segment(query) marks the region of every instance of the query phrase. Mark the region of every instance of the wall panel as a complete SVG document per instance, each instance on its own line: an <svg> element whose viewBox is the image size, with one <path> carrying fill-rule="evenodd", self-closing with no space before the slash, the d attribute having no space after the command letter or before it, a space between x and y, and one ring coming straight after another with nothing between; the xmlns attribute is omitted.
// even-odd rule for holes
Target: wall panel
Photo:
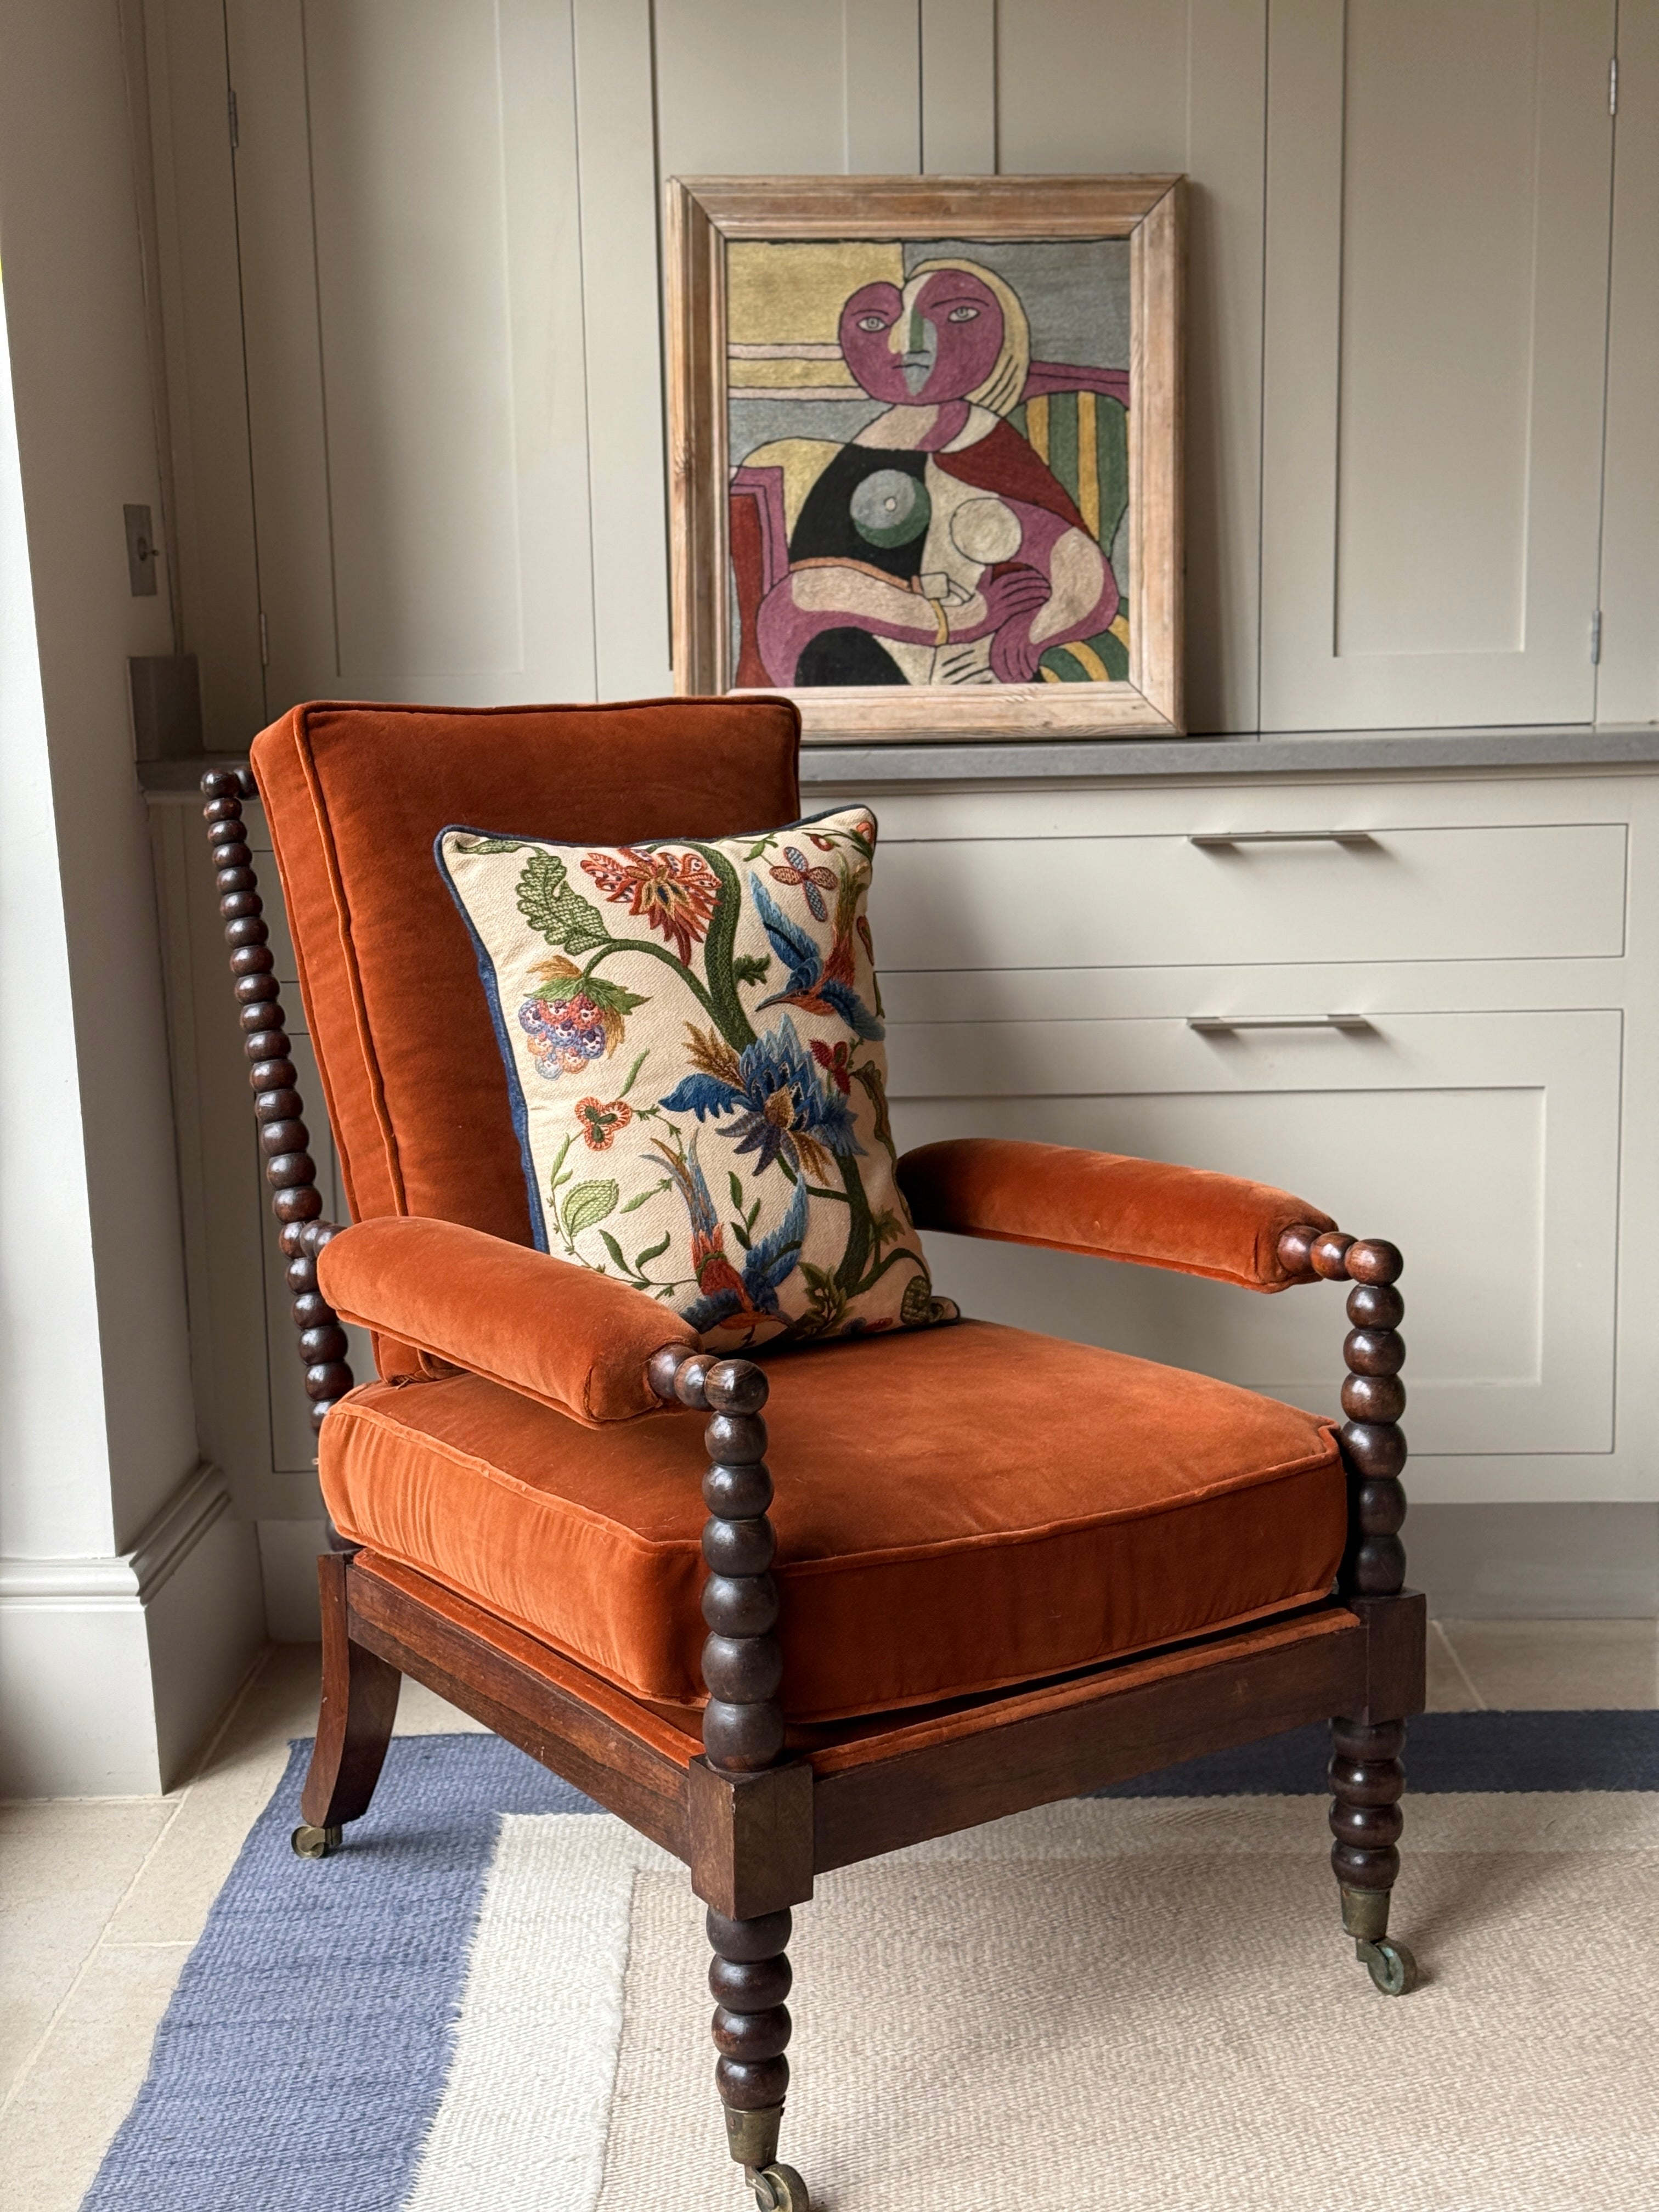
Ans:
<svg viewBox="0 0 1659 2212"><path fill-rule="evenodd" d="M1263 500L1262 726L1278 729L1589 721L1595 706L1590 627L1596 592L1611 123L1607 99L1613 0L1273 0L1269 64Z"/></svg>
<svg viewBox="0 0 1659 2212"><path fill-rule="evenodd" d="M1008 173L1181 171L1191 179L1188 293L1186 464L1186 604L1188 725L1194 732L1245 730L1256 726L1259 599L1261 362L1267 0L1028 0L1000 11L997 72L999 167Z"/></svg>
<svg viewBox="0 0 1659 2212"><path fill-rule="evenodd" d="M1620 0L1619 13L1619 112L1616 118L1604 514L1601 586L1603 616L1597 698L1598 719L1607 721L1659 721L1659 419L1656 397L1659 379L1659 0Z"/></svg>
<svg viewBox="0 0 1659 2212"><path fill-rule="evenodd" d="M1009 166L999 157L997 74L1000 18L1015 11L1003 9L995 0L921 0L921 167L929 173L986 175Z"/></svg>
<svg viewBox="0 0 1659 2212"><path fill-rule="evenodd" d="M589 695L594 683L570 10L516 0L231 2L231 62L242 127L237 173L251 418L271 713L307 696L418 696L459 703Z"/></svg>
<svg viewBox="0 0 1659 2212"><path fill-rule="evenodd" d="M233 750L246 744L266 719L258 627L259 603L223 0L149 0L143 11L158 240L156 293L163 323L173 503L167 522L178 583L177 610L183 649L198 656L207 749Z"/></svg>

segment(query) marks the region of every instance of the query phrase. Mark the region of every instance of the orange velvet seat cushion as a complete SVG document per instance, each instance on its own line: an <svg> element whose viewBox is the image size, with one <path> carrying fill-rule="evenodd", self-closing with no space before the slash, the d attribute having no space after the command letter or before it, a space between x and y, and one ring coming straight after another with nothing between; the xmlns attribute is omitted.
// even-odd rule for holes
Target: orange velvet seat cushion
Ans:
<svg viewBox="0 0 1659 2212"><path fill-rule="evenodd" d="M1311 1601L1328 1593L1345 1542L1346 1488L1329 1423L1279 1402L1181 1370L984 1322L803 1349L767 1361L787 1716L796 1723L890 1710L1037 1679ZM702 1423L692 1415L589 1430L499 1385L465 1374L358 1389L331 1412L319 1436L322 1489L341 1534L435 1578L641 1698L687 1707L700 1701Z"/></svg>

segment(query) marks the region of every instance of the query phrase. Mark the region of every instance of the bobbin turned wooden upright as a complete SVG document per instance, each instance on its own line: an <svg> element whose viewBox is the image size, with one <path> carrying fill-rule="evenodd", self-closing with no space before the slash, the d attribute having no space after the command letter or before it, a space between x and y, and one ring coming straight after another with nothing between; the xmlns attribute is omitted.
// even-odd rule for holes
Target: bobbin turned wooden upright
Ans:
<svg viewBox="0 0 1659 2212"><path fill-rule="evenodd" d="M1406 1720L1424 1705L1425 1605L1405 1589L1401 1253L1266 1185L1104 1154L964 1139L905 1154L899 1178L919 1226L1194 1272L1258 1291L1348 1285L1341 1426L1186 1373L976 1322L748 1358L709 1356L672 1310L533 1249L501 1066L471 952L429 859L433 836L454 821L585 844L717 836L795 819L797 723L782 701L507 711L308 707L264 734L253 750L355 1226L325 1223L243 816L252 779L216 770L202 787L259 1125L336 1546L320 1563L325 1695L295 1850L325 1860L370 1805L405 1673L428 1685L683 1859L708 1917L716 2084L730 2148L763 2212L810 2212L805 2184L778 2155L789 2069L792 1917L821 1872L1316 1720L1331 1721L1330 1820L1342 1927L1384 1995L1411 1989L1416 1966L1388 1924L1399 1858ZM352 1388L343 1320L373 1330L379 1378ZM860 2121L812 2103L821 2141Z"/></svg>

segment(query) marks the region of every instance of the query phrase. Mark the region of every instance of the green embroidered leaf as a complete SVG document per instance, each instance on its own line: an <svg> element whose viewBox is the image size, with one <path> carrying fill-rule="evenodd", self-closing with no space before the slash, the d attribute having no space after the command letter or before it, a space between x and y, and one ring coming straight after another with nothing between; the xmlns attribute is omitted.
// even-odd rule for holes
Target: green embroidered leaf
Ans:
<svg viewBox="0 0 1659 2212"><path fill-rule="evenodd" d="M764 982L771 964L769 955L744 954L734 957L731 970L737 983L757 984Z"/></svg>
<svg viewBox="0 0 1659 2212"><path fill-rule="evenodd" d="M732 1204L741 1210L743 1206L743 1188L740 1179L735 1171L728 1171L728 1183Z"/></svg>
<svg viewBox="0 0 1659 2212"><path fill-rule="evenodd" d="M481 837L471 839L460 839L457 841L457 850L470 854L495 854L514 852L522 848L524 841L507 838Z"/></svg>
<svg viewBox="0 0 1659 2212"><path fill-rule="evenodd" d="M744 859L745 865L752 864L761 858L775 842L775 839L769 835L757 839L752 842L744 853Z"/></svg>
<svg viewBox="0 0 1659 2212"><path fill-rule="evenodd" d="M580 986L582 992L602 1011L610 1011L624 1017L648 1001L646 996L634 994L615 983L592 974L582 976ZM636 1061L635 1073L640 1063Z"/></svg>
<svg viewBox="0 0 1659 2212"><path fill-rule="evenodd" d="M549 942L574 955L595 951L612 941L592 906L569 885L564 863L554 854L535 851L528 860L520 878L517 902L528 924Z"/></svg>
<svg viewBox="0 0 1659 2212"><path fill-rule="evenodd" d="M640 1252L635 1257L635 1273L641 1273L647 1263L659 1256L666 1250L672 1240L672 1232L664 1236L659 1243Z"/></svg>
<svg viewBox="0 0 1659 2212"><path fill-rule="evenodd" d="M622 1250L616 1239L609 1231L601 1229L599 1233L605 1248L620 1271L628 1272L627 1264Z"/></svg>
<svg viewBox="0 0 1659 2212"><path fill-rule="evenodd" d="M751 1240L749 1232L742 1224L737 1221L728 1224L732 1229L734 1237L743 1250L747 1251L750 1249Z"/></svg>
<svg viewBox="0 0 1659 2212"><path fill-rule="evenodd" d="M707 981L706 1001L726 1044L737 1054L756 1041L755 1031L738 997L733 966L734 938L744 893L732 861L716 847L691 842L686 848L704 860L720 884L704 942L704 967Z"/></svg>
<svg viewBox="0 0 1659 2212"><path fill-rule="evenodd" d="M896 1159L888 1103L882 1076L873 1060L853 1066L850 1073L868 1095L874 1109L876 1137L892 1158Z"/></svg>
<svg viewBox="0 0 1659 2212"><path fill-rule="evenodd" d="M567 1240L574 1242L578 1236L608 1218L617 1207L619 1193L617 1182L611 1179L586 1181L574 1185L565 1196L561 1220Z"/></svg>
<svg viewBox="0 0 1659 2212"><path fill-rule="evenodd" d="M629 1070L627 1078L617 1094L618 1098L625 1099L649 1055L649 1048L640 1053ZM644 1003L641 1000L635 1003Z"/></svg>
<svg viewBox="0 0 1659 2212"><path fill-rule="evenodd" d="M845 1315L848 1298L836 1276L827 1270L802 1261L799 1268L809 1293L811 1310L799 1324L803 1334L819 1334L835 1329Z"/></svg>
<svg viewBox="0 0 1659 2212"><path fill-rule="evenodd" d="M563 1170L563 1164L574 1140L570 1134L567 1134L563 1139L549 1170L549 1190L556 1205L556 1194L562 1184L568 1179L570 1170Z"/></svg>
<svg viewBox="0 0 1659 2212"><path fill-rule="evenodd" d="M620 1213L624 1214L638 1209L651 1199L669 1188L669 1180L665 1178L641 1191L620 1207Z"/></svg>

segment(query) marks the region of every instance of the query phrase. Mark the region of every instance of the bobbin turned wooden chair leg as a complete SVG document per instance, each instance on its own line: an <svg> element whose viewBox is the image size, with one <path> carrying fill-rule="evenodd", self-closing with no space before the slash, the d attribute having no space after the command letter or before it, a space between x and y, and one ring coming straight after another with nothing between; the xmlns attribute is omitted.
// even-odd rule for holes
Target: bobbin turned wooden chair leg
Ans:
<svg viewBox="0 0 1659 2212"><path fill-rule="evenodd" d="M1388 1937L1390 1894L1401 1865L1396 1843L1404 1822L1397 1803L1404 1787L1404 1771L1398 1756L1405 1743L1406 1723L1360 1723L1338 1719L1332 1723L1334 1752L1328 1771L1333 1796L1330 1821L1334 1838L1331 1856L1340 1887L1343 1929L1354 1940L1357 1957L1368 1966L1375 1986L1386 1996L1407 1994L1419 1978L1414 1958L1407 1948Z"/></svg>
<svg viewBox="0 0 1659 2212"><path fill-rule="evenodd" d="M779 1762L785 1743L784 1716L776 1697L782 1676L781 1650L774 1634L779 1601L770 1567L776 1546L768 1515L774 1486L764 1461L768 1431L760 1414L770 1388L765 1373L753 1363L668 1346L653 1357L649 1376L659 1396L711 1413L705 1436L710 1462L702 1489L710 1516L702 1541L708 1573L702 1605L710 1632L702 1651L702 1672L708 1695L702 1725L704 1757L715 1776L736 1784L762 1774ZM706 1923L713 1951L708 1984L716 2002L712 2030L718 2053L715 2072L731 2154L740 2163L760 2212L811 2212L809 2194L799 2173L776 2160L789 2069L785 2053L793 2026L786 2003L793 1976L786 1954L793 1918L787 1908L750 1917L729 1917L710 1905Z"/></svg>
<svg viewBox="0 0 1659 2212"><path fill-rule="evenodd" d="M302 1823L292 1832L292 1849L301 1857L321 1858L340 1847L343 1826L368 1811L393 1729L402 1677L395 1668L348 1638L347 1559L333 1553L319 1560L323 1634L323 1693L315 1745L301 1798Z"/></svg>
<svg viewBox="0 0 1659 2212"><path fill-rule="evenodd" d="M1352 1326L1343 1348L1348 1371L1340 1396L1346 1419L1339 1437L1350 1492L1348 1540L1339 1577L1340 1595L1364 1601L1373 1638L1383 1629L1379 1615L1404 1589L1406 1557L1399 1533L1407 1509L1401 1477L1407 1451L1399 1420L1407 1401L1400 1375L1407 1347L1398 1328L1405 1307L1396 1285L1404 1266L1398 1249L1383 1241L1297 1228L1286 1231L1279 1249L1288 1269L1351 1283L1346 1310ZM1343 1927L1382 1994L1401 1996L1416 1985L1419 1972L1410 1949L1388 1936L1390 1893L1399 1871L1405 1719L1385 1715L1334 1718L1329 1780L1333 1867L1339 1884Z"/></svg>
<svg viewBox="0 0 1659 2212"><path fill-rule="evenodd" d="M742 2166L763 2212L799 2212L808 2202L798 2176L776 2163L789 2069L784 2052L792 2028L785 2002L793 1979L786 1951L793 1924L787 1909L751 1919L728 1919L710 1907L706 1922L713 1952L708 1984L717 2002L713 2031L717 2048L716 2080L724 2110L729 2150Z"/></svg>

